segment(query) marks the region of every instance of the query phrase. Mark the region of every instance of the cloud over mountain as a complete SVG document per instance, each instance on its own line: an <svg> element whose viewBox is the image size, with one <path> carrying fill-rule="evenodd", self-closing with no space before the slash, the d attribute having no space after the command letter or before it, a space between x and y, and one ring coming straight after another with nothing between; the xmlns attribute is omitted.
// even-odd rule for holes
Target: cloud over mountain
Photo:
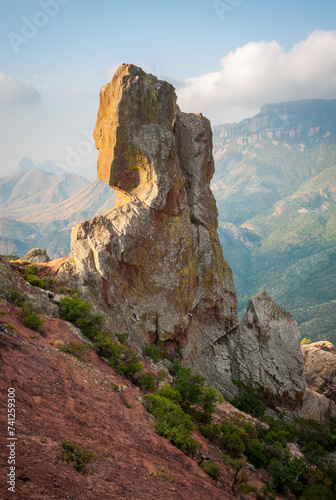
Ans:
<svg viewBox="0 0 336 500"><path fill-rule="evenodd" d="M41 95L33 86L30 82L21 78L16 78L0 71L0 104L15 105L36 104L41 101Z"/></svg>
<svg viewBox="0 0 336 500"><path fill-rule="evenodd" d="M231 52L220 60L221 67L219 71L205 74L201 76L186 79L184 85L178 89L179 104L188 111L201 111L212 120L214 124L234 120L245 118L249 113L253 114L258 112L260 106L268 102L273 102L309 98L331 98L336 97L336 31L328 31L316 30L307 39L296 44L287 52L277 41L267 42L251 42Z"/></svg>

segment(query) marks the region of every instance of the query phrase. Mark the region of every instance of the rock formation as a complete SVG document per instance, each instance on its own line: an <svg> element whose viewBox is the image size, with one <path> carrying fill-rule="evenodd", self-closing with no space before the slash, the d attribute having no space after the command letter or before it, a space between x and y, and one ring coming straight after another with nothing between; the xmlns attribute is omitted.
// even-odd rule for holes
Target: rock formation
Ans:
<svg viewBox="0 0 336 500"><path fill-rule="evenodd" d="M29 250L23 258L22 260L28 262L32 264L41 263L45 263L50 261L50 259L45 249L34 248L34 249Z"/></svg>
<svg viewBox="0 0 336 500"><path fill-rule="evenodd" d="M179 111L173 86L131 65L123 65L117 71L111 83L101 88L100 105L94 135L99 154L98 163L98 177L117 191L117 202L114 208L102 215L80 224L73 229L70 258L64 268L79 280L81 290L93 306L100 310L102 302L109 329L117 333L128 332L132 341L141 346L161 341L172 347L179 346L183 349L183 361L230 397L237 391L231 380L234 376L250 383L260 382L282 401L289 400L297 402L304 388L303 367L297 327L288 314L281 310L263 293L252 301L239 329L236 307L237 300L230 267L224 260L217 233L217 207L209 186L214 170L211 123L200 114L187 114Z"/></svg>
<svg viewBox="0 0 336 500"><path fill-rule="evenodd" d="M335 402L336 402L336 354L334 351L334 346L329 342L318 342L301 346L304 360L304 371L308 386L313 390L318 391Z"/></svg>
<svg viewBox="0 0 336 500"><path fill-rule="evenodd" d="M250 300L245 314L236 333L228 335L224 340L228 347L231 354L234 378L242 381L249 386L258 383L265 388L269 403L274 407L278 406L293 409L301 404L304 389L306 385L303 369L304 369L302 355L300 348L300 334L297 324L289 313L277 306L274 300L267 296L266 292L263 290Z"/></svg>

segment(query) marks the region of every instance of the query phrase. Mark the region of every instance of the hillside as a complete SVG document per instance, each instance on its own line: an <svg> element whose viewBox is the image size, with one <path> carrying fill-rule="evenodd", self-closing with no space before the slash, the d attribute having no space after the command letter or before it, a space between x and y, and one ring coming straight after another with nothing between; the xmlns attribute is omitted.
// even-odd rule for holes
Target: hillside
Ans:
<svg viewBox="0 0 336 500"><path fill-rule="evenodd" d="M327 339L336 342L336 292L336 250L335 246L336 238L336 100L311 100L276 104L263 107L260 115L237 124L214 127L214 148L217 161L212 187L218 204L220 225L219 232L225 256L232 267L241 311L245 308L248 298L260 288L265 288L281 306L292 312L300 327L303 336L309 336L312 340Z"/></svg>
<svg viewBox="0 0 336 500"><path fill-rule="evenodd" d="M90 218L111 208L115 202L115 193L98 179L92 183L74 174L56 175L36 170L18 173L0 180L1 211L0 226L0 254L6 254L10 253L22 256L32 247L41 247L46 249L51 258L57 258L68 254L70 249L70 237L71 227L79 222Z"/></svg>

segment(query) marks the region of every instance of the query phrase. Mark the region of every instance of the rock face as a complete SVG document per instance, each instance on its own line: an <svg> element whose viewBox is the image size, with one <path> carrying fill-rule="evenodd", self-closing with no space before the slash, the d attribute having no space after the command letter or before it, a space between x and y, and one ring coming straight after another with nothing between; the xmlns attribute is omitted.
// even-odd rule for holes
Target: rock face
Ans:
<svg viewBox="0 0 336 500"><path fill-rule="evenodd" d="M101 312L103 303L108 326L115 333L128 332L132 341L141 346L161 341L172 347L179 346L183 351L183 362L200 373L229 397L237 393L231 378L240 378L248 384L259 382L267 387L272 396L298 404L304 387L303 366L297 326L288 314L281 310L263 292L253 299L239 329L236 308L237 301L230 267L224 260L217 233L217 207L209 185L214 172L211 123L200 114L187 114L179 111L173 86L131 65L123 65L117 71L111 83L101 88L100 105L94 135L99 154L98 163L98 177L117 191L117 203L113 209L73 228L70 258L64 269L74 274L87 300Z"/></svg>
<svg viewBox="0 0 336 500"><path fill-rule="evenodd" d="M329 342L317 342L310 344L301 346L304 362L304 370L308 386L313 390L318 390L325 396L336 402L336 354L334 351L334 346Z"/></svg>
<svg viewBox="0 0 336 500"><path fill-rule="evenodd" d="M118 333L128 331L132 340L143 346L150 342L162 341L183 347L190 364L214 381L219 378L212 360L215 341L237 326L236 298L231 269L224 260L217 233L217 209L210 187L210 181L214 171L212 152L212 135L210 122L201 115L181 113L176 105L176 95L171 85L145 73L135 66L124 65L119 68L112 82L101 89L101 102L94 134L96 145L99 149L98 177L117 190L117 204L111 211L73 228L70 258L73 270L80 277L82 286L91 302L100 300L105 303L110 328Z"/></svg>
<svg viewBox="0 0 336 500"><path fill-rule="evenodd" d="M236 332L232 332L221 340L227 346L232 362L232 374L234 378L242 381L247 385L258 383L265 388L269 404L274 407L279 406L283 408L293 409L301 405L305 383L303 359L300 348L300 334L297 324L293 319L290 314L276 305L274 300L267 296L266 292L262 289L249 303L246 312Z"/></svg>

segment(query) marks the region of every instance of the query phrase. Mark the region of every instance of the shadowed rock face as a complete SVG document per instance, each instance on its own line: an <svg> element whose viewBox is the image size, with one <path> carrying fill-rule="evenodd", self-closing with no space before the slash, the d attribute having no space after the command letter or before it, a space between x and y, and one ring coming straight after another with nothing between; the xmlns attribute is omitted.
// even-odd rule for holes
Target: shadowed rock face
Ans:
<svg viewBox="0 0 336 500"><path fill-rule="evenodd" d="M228 344L230 349L233 354L232 358L234 378L241 380L248 385L252 385L257 382L265 389L271 406L278 406L290 409L300 406L306 383L304 375L304 368L303 359L300 347L300 333L297 324L289 313L277 306L274 300L268 296L263 289L250 300L245 314L235 335L229 335Z"/></svg>
<svg viewBox="0 0 336 500"><path fill-rule="evenodd" d="M101 88L100 105L94 135L99 152L98 177L117 190L117 202L115 208L73 228L70 259L66 267L75 274L88 301L101 311L103 305L109 328L116 333L128 332L132 341L141 346L161 340L169 345L182 347L184 363L200 373L229 397L237 390L230 379L239 378L249 384L259 382L269 388L271 394L297 402L304 386L302 355L299 348L299 336L296 324L265 295L253 299L239 329L236 308L237 301L230 267L224 260L217 233L217 207L209 185L215 169L212 153L212 134L210 122L200 114L187 114L179 111L173 86L131 65L123 65L117 71L111 83Z"/></svg>

